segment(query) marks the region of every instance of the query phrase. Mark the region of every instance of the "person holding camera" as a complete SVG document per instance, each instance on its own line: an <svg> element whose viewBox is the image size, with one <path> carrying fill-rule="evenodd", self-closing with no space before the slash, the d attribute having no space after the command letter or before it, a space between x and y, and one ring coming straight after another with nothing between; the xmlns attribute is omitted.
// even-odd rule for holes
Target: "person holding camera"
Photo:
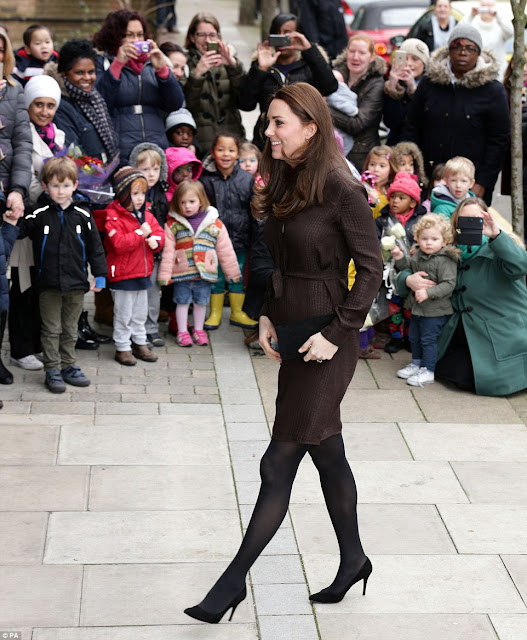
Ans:
<svg viewBox="0 0 527 640"><path fill-rule="evenodd" d="M259 105L261 114L254 128L253 143L263 150L265 142L264 132L266 124L266 114L268 105L272 96L280 87L300 82L305 82L312 85L325 97L338 90L338 82L333 74L326 55L323 50L309 41L303 33L299 20L295 14L279 14L273 20L270 26L268 40L258 44L256 57L244 79L239 95L239 107L245 111L251 111Z"/></svg>
<svg viewBox="0 0 527 640"><path fill-rule="evenodd" d="M214 139L220 131L229 131L244 139L245 132L237 104L237 97L244 75L243 65L235 56L234 48L222 41L219 22L214 15L206 12L199 12L192 19L189 25L184 45L188 52L188 63L189 74L188 78L182 78L187 108L191 113L197 125L197 139L200 150L204 155L210 151Z"/></svg>
<svg viewBox="0 0 527 640"><path fill-rule="evenodd" d="M99 31L93 36L93 44L101 53L97 60L97 78L95 86L106 101L118 137L121 165L127 164L130 152L138 144L145 142L153 143L164 149L168 146L165 130L163 112L167 113L180 108L183 102L183 92L181 86L169 69L166 58L160 50L154 40L150 39L146 22L140 13L126 9L120 9L108 14Z"/></svg>
<svg viewBox="0 0 527 640"><path fill-rule="evenodd" d="M449 318L438 339L438 360L434 376L453 382L461 389L475 391L476 395L499 396L507 395L527 388L527 288L526 284L527 266L527 253L516 236L510 235L500 228L481 198L467 198L458 205L450 220L457 246L461 251L461 259L458 264L457 281L452 297L453 314ZM406 295L410 289L415 291L436 286L425 270L412 274L407 270L398 274L399 295Z"/></svg>

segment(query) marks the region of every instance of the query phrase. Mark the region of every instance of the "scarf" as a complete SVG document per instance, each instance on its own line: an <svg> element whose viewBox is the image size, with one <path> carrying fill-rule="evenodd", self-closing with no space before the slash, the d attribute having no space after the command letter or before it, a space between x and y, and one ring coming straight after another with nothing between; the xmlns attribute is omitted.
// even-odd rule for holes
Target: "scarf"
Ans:
<svg viewBox="0 0 527 640"><path fill-rule="evenodd" d="M467 245L462 245L458 244L456 245L461 251L461 257L462 261L467 261L474 257L481 248L487 243L489 239L487 236L483 235L482 238L482 245L471 245L470 247Z"/></svg>
<svg viewBox="0 0 527 640"><path fill-rule="evenodd" d="M94 127L105 148L109 160L113 159L118 151L117 137L113 127L105 100L98 91L94 88L90 91L86 91L73 84L64 77L64 84L71 98Z"/></svg>
<svg viewBox="0 0 527 640"><path fill-rule="evenodd" d="M401 224L406 228L406 224L407 222L412 216L415 210L415 207L411 209L405 214L396 214L396 217Z"/></svg>
<svg viewBox="0 0 527 640"><path fill-rule="evenodd" d="M48 123L45 127L41 127L33 123L35 129L42 140L48 146L54 156L62 149L55 142L55 129L52 123Z"/></svg>
<svg viewBox="0 0 527 640"><path fill-rule="evenodd" d="M145 64L149 59L147 54L143 53L135 59L131 59L125 64L138 75L140 75Z"/></svg>

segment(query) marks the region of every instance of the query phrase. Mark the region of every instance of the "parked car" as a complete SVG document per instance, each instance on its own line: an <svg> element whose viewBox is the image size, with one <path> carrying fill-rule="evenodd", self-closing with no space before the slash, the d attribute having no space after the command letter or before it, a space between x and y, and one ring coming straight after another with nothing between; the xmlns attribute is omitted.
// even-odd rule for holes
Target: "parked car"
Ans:
<svg viewBox="0 0 527 640"><path fill-rule="evenodd" d="M377 54L389 62L394 45L389 41L394 37L401 36L403 41L410 28L426 11L430 7L429 0L382 0L364 4L355 12L350 31L350 36L360 32L365 33L372 37L375 43L375 49Z"/></svg>

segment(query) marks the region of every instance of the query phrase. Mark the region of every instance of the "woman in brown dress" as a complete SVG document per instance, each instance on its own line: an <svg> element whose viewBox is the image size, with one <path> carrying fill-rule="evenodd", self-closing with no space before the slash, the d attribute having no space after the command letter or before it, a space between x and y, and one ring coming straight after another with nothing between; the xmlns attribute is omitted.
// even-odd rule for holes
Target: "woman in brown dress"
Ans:
<svg viewBox="0 0 527 640"><path fill-rule="evenodd" d="M253 208L255 215L267 218L263 234L275 263L260 321L260 344L269 358L281 363L272 440L261 462L261 488L249 526L237 555L201 603L185 611L189 616L205 622L217 623L229 609L233 611L246 596L246 574L280 526L287 512L293 481L302 458L308 452L319 472L326 503L338 540L341 558L336 578L326 589L309 597L315 602L339 602L352 585L363 579L365 589L372 567L361 546L356 515L357 494L353 476L345 456L340 415L340 403L353 375L358 357L359 331L381 281L381 259L374 224L363 188L352 177L338 149L328 107L318 91L306 83L297 83L277 90L268 110L267 143L263 153L262 175L267 176L266 185L257 192ZM350 292L347 286L348 264L353 257L358 275ZM271 339L278 340L280 352L273 350Z"/></svg>

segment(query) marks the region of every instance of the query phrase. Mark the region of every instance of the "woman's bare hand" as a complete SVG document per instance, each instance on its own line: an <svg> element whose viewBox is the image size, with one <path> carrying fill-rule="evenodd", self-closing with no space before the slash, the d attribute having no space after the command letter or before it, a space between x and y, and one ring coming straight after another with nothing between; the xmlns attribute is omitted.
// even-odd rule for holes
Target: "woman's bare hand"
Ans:
<svg viewBox="0 0 527 640"><path fill-rule="evenodd" d="M278 342L275 328L270 319L266 316L260 316L259 321L259 343L267 357L277 362L281 363L282 361L279 353L272 348L271 343L271 339Z"/></svg>
<svg viewBox="0 0 527 640"><path fill-rule="evenodd" d="M310 337L299 349L299 353L307 353L304 357L304 361L307 362L311 360L316 361L321 361L331 360L338 350L338 347L329 341L319 332Z"/></svg>
<svg viewBox="0 0 527 640"><path fill-rule="evenodd" d="M436 285L436 283L426 277L428 274L423 271L419 271L412 274L407 277L405 282L407 287L414 291L414 292L420 289L424 289L432 287Z"/></svg>

